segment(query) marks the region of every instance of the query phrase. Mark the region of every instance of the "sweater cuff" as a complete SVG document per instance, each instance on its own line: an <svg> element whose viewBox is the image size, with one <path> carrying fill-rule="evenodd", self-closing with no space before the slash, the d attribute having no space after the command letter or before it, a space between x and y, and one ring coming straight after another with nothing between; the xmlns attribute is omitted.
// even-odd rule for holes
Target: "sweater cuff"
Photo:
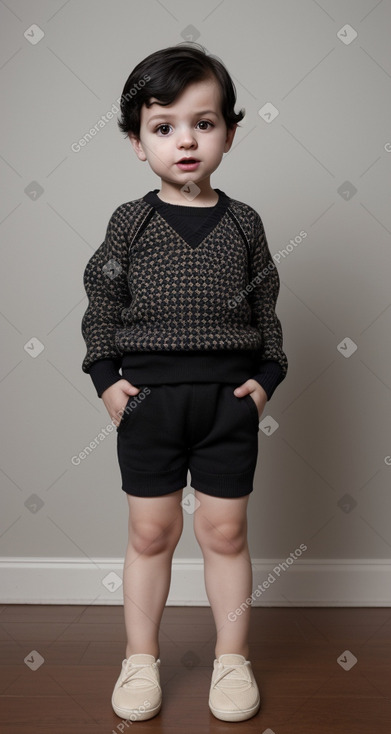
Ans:
<svg viewBox="0 0 391 734"><path fill-rule="evenodd" d="M251 378L260 384L267 394L267 399L270 400L275 390L283 378L283 370L279 362L272 360L266 360L260 364L258 373Z"/></svg>
<svg viewBox="0 0 391 734"><path fill-rule="evenodd" d="M104 359L98 360L92 364L89 370L89 373L97 392L99 398L101 397L103 392L114 383L122 379L122 375L118 372L121 365L121 359L118 360L114 359L106 358Z"/></svg>

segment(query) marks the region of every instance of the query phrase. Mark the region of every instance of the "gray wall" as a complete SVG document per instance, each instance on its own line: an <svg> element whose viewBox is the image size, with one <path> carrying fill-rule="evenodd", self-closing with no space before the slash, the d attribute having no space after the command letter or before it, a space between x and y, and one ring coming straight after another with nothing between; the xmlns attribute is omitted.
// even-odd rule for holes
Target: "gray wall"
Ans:
<svg viewBox="0 0 391 734"><path fill-rule="evenodd" d="M247 108L232 149L212 178L212 185L253 206L262 217L272 254L279 258L281 285L278 313L283 325L290 374L264 410L280 425L272 435L259 432L259 460L249 514L250 551L254 558L286 557L302 543L307 544L306 559L388 559L390 552L391 405L390 348L391 211L390 207L391 111L390 2L371 0L313 2L309 0L164 2L121 0L45 1L9 0L1 5L0 79L3 104L1 147L1 333L3 349L0 384L2 509L0 532L0 557L123 557L127 538L127 503L120 484L114 431L77 467L70 461L111 421L89 378L80 370L85 348L79 325L87 303L82 283L84 265L103 240L109 217L118 205L159 187L159 181L120 135L114 117L77 153L71 149L116 102L131 68L148 53L185 39L189 35L225 62L237 86L238 106ZM185 512L185 529L175 557L198 558L202 555L193 535L192 517ZM270 102L280 113L268 124L257 111ZM37 32L23 35L35 23L45 34L37 44ZM358 35L341 30L348 23Z"/></svg>

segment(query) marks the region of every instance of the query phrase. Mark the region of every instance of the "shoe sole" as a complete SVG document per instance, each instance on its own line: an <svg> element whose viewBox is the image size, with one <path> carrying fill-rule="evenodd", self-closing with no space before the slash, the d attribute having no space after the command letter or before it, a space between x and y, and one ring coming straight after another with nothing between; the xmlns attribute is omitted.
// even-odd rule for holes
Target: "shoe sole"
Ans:
<svg viewBox="0 0 391 734"><path fill-rule="evenodd" d="M231 722L247 720L253 716L257 713L260 707L260 698L255 705L249 709L245 710L241 710L236 712L232 711L232 712L223 711L216 709L209 704L209 708L211 712L215 717L224 721L231 721Z"/></svg>
<svg viewBox="0 0 391 734"><path fill-rule="evenodd" d="M137 721L150 719L159 713L161 708L162 702L159 703L155 708L142 711L138 709L124 709L117 706L111 700L112 707L115 713L121 718L129 720L133 717L137 717L131 720Z"/></svg>

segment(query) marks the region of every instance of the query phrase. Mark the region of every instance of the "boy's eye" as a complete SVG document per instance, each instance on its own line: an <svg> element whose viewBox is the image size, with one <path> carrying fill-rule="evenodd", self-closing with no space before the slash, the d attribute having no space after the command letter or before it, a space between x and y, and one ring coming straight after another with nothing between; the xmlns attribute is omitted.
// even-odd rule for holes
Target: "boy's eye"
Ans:
<svg viewBox="0 0 391 734"><path fill-rule="evenodd" d="M161 124L163 125L159 125L156 129L156 132L161 131L161 134L164 136L170 127L170 125L166 124Z"/></svg>
<svg viewBox="0 0 391 734"><path fill-rule="evenodd" d="M163 136L167 136L171 127L171 125L167 124L161 124L156 128L155 132L158 133ZM201 120L201 121L197 123L201 130L206 130L210 128L212 128L215 126L210 122L205 120Z"/></svg>

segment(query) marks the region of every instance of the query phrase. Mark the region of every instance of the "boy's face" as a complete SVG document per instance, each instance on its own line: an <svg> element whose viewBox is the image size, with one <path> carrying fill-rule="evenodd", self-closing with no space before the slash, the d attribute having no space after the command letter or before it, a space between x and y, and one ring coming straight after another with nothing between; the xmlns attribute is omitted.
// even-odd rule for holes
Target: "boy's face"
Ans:
<svg viewBox="0 0 391 734"><path fill-rule="evenodd" d="M228 130L221 111L221 90L215 78L189 84L171 106L163 106L156 103L156 98L150 98L151 105L148 109L144 103L141 110L140 133L139 138L129 133L131 142L140 160L147 160L154 173L162 179L162 190L167 194L178 194L178 190L190 181L196 183L205 194L211 191L210 184L210 175L217 169L225 152L228 152L232 144L236 128ZM185 158L197 159L198 163L192 166L181 166L177 163Z"/></svg>

